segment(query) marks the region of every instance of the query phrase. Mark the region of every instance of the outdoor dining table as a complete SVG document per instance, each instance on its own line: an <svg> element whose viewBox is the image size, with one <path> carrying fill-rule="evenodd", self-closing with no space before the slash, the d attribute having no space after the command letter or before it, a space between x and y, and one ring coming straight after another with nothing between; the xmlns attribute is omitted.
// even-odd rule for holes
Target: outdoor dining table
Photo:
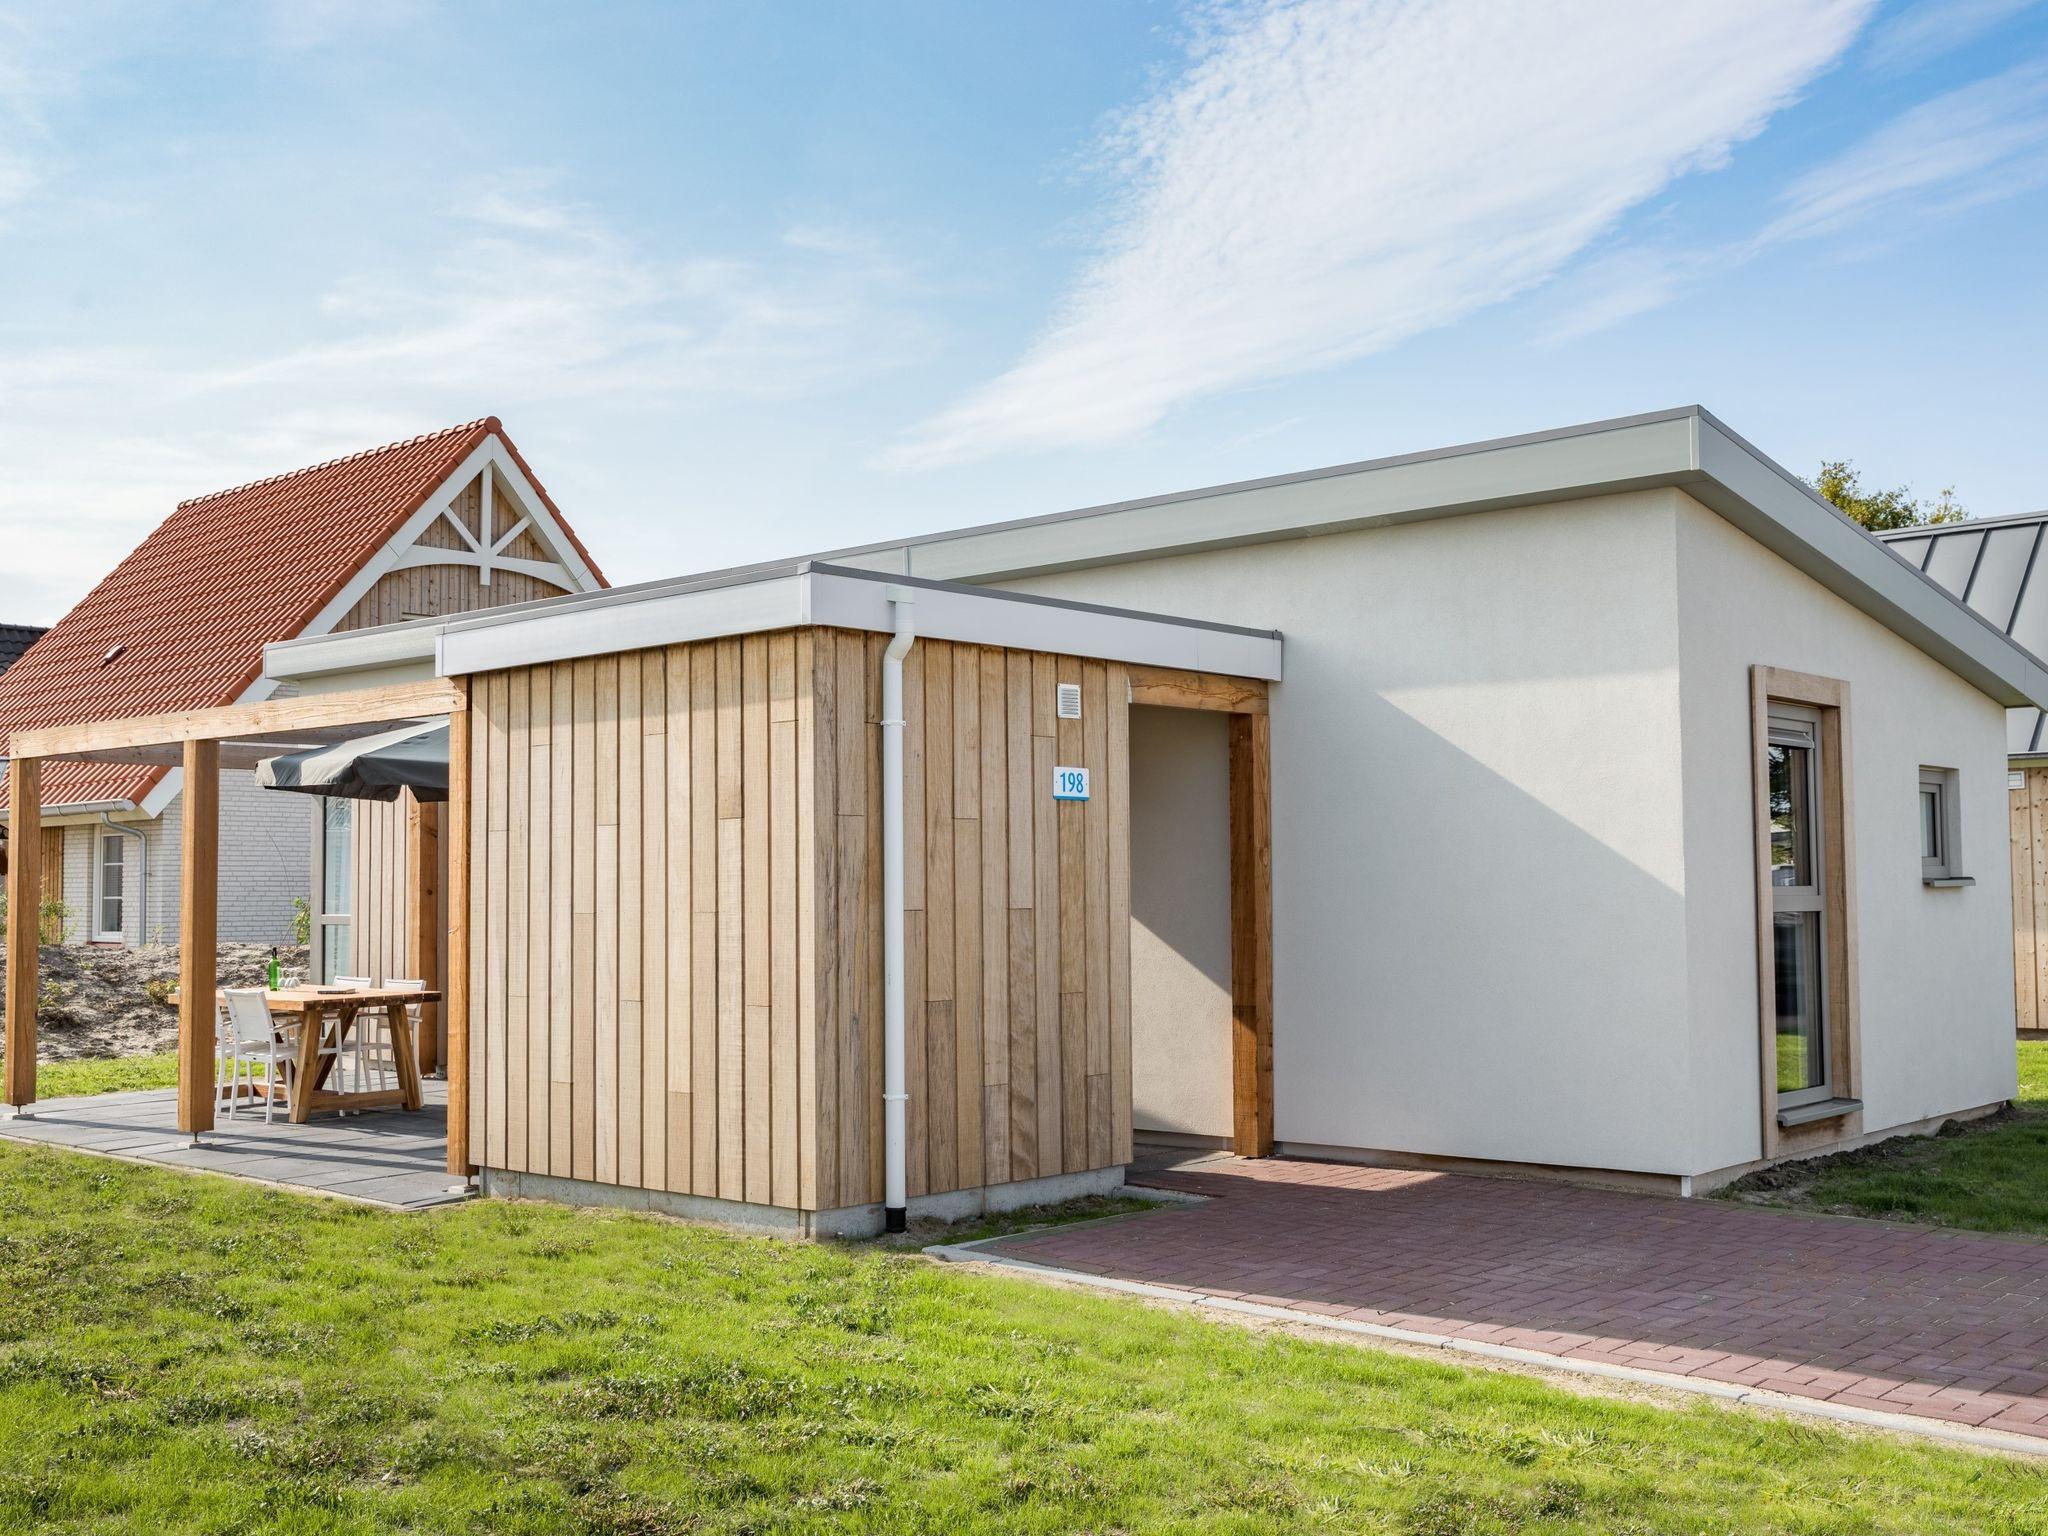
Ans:
<svg viewBox="0 0 2048 1536"><path fill-rule="evenodd" d="M305 1123L315 1110L358 1110L396 1105L408 1110L419 1110L424 1100L407 1005L441 1002L440 991L379 987L351 989L305 986L264 992L272 1015L297 1021L294 1085L288 1117L292 1123ZM397 1089L345 1092L324 1087L360 1012L376 1008L387 1009L399 1084ZM334 1054L320 1055L322 1046L331 1047ZM225 989L216 995L225 1003ZM177 1003L175 991L168 1001Z"/></svg>

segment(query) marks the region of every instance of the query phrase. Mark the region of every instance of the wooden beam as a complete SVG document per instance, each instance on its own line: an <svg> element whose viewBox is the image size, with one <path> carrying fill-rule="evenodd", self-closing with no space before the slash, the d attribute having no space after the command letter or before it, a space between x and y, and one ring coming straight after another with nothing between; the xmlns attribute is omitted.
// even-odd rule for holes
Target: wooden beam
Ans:
<svg viewBox="0 0 2048 1536"><path fill-rule="evenodd" d="M449 1173L465 1180L476 1172L470 1153L469 926L470 850L470 715L467 707L468 679L456 680L462 702L449 713L449 796L444 817L448 872L445 1013L448 1042L447 1164Z"/></svg>
<svg viewBox="0 0 2048 1536"><path fill-rule="evenodd" d="M20 1109L34 1103L38 1028L36 1010L39 987L39 908L42 860L40 762L18 757L9 762L10 844L6 881L8 909L5 1008L5 1102Z"/></svg>
<svg viewBox="0 0 2048 1536"><path fill-rule="evenodd" d="M409 873L406 962L409 975L424 980L429 990L442 990L439 975L440 806L418 801L408 789L405 793L406 808L407 862ZM424 1075L438 1068L438 1004L422 1003L417 1046L417 1068Z"/></svg>
<svg viewBox="0 0 2048 1536"><path fill-rule="evenodd" d="M1238 714L1265 713L1267 709L1267 684L1261 680L1162 667L1134 666L1128 667L1130 704L1201 709Z"/></svg>
<svg viewBox="0 0 2048 1536"><path fill-rule="evenodd" d="M202 741L238 740L273 733L382 723L445 714L464 706L460 680L440 679L339 692L15 732L10 740L11 757L47 758Z"/></svg>
<svg viewBox="0 0 2048 1536"><path fill-rule="evenodd" d="M180 979L177 1122L179 1130L194 1136L213 1128L215 1099L219 797L219 746L215 740L189 740L184 746L180 879Z"/></svg>
<svg viewBox="0 0 2048 1536"><path fill-rule="evenodd" d="M1239 1156L1268 1156L1274 1150L1270 759L1270 721L1265 714L1232 714L1229 724L1229 812L1232 970L1233 1148Z"/></svg>

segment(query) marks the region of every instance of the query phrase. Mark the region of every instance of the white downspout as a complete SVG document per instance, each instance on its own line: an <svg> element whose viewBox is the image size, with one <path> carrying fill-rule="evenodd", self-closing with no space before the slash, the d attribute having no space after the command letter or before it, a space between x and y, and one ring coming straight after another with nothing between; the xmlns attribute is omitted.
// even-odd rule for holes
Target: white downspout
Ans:
<svg viewBox="0 0 2048 1536"><path fill-rule="evenodd" d="M903 734L903 661L915 637L912 590L892 585L885 590L894 618L894 634L884 654L882 674L883 821L883 908L885 988L884 1045L885 1231L903 1233L907 1224L906 1127L907 1084L905 1034L904 801Z"/></svg>

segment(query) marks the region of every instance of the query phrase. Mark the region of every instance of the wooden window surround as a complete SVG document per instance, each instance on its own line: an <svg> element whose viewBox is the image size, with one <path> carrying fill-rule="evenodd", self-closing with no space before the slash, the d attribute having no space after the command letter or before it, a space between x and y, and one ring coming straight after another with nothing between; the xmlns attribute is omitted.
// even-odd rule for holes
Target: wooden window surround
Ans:
<svg viewBox="0 0 2048 1536"><path fill-rule="evenodd" d="M1861 1133L1859 1004L1851 795L1852 775L1849 686L1845 681L1756 664L1751 670L1753 809L1759 1004L1762 1154L1766 1159L1804 1151L1856 1136ZM1771 819L1769 797L1770 712L1773 704L1799 705L1818 714L1820 725L1819 807L1814 831L1818 837L1825 913L1822 942L1823 1014L1830 1101L1787 1116L1796 1123L1781 1123L1778 1090L1777 988L1771 873Z"/></svg>

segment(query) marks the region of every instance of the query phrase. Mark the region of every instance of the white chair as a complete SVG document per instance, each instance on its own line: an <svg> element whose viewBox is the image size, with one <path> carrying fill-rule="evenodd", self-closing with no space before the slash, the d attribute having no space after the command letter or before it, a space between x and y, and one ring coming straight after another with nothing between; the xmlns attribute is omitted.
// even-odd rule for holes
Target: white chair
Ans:
<svg viewBox="0 0 2048 1536"><path fill-rule="evenodd" d="M214 1078L217 1098L219 1085L225 1081L230 1073L233 1054L233 1038L224 1006L217 1000L215 1011L216 1054Z"/></svg>
<svg viewBox="0 0 2048 1536"><path fill-rule="evenodd" d="M422 1023L423 1004L406 1004L410 1035L417 1053ZM428 986L423 979L391 977L386 979L386 987L395 990L414 992L424 992ZM385 1037L387 1047L390 1042L388 1031Z"/></svg>
<svg viewBox="0 0 2048 1536"><path fill-rule="evenodd" d="M225 1085L228 1119L234 1118L245 1087L252 1093L259 1079L263 1085L265 1123L269 1125L281 1096L288 1105L291 1085L292 1058L288 1050L281 1048L264 988L230 988L225 990L227 1025L227 1069Z"/></svg>
<svg viewBox="0 0 2048 1536"><path fill-rule="evenodd" d="M384 1005L376 1005L356 1011L345 1055L335 1063L337 1076L341 1076L345 1064L353 1070L356 1092L374 1091L388 1085L387 1073L395 1072L395 1056L391 1047L388 1010ZM358 989L372 989L376 984L369 976L335 976L334 985Z"/></svg>

